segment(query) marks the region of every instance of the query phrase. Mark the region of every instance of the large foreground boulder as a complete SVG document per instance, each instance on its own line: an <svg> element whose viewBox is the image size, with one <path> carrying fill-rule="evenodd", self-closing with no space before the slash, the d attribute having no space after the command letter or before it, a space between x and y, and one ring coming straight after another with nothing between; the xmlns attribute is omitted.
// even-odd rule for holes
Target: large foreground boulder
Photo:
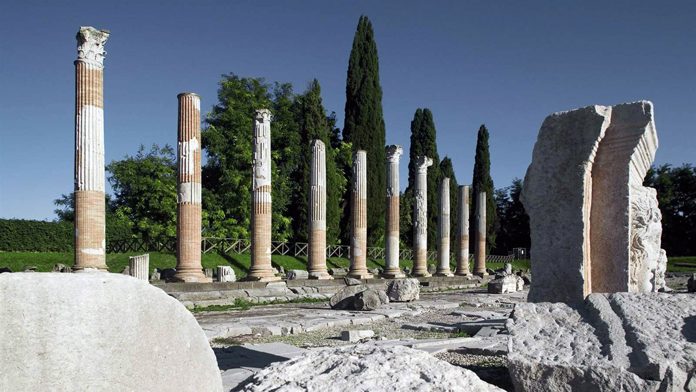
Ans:
<svg viewBox="0 0 696 392"><path fill-rule="evenodd" d="M389 299L384 291L371 289L366 285L355 285L344 287L331 297L329 303L332 309L343 310L361 310L368 311L377 309L380 306L389 302Z"/></svg>
<svg viewBox="0 0 696 392"><path fill-rule="evenodd" d="M693 296L656 293L617 293L613 294L591 294L584 303L574 308L562 303L518 304L507 324L510 337L508 344L509 371L516 390L529 391L696 391L696 300Z"/></svg>
<svg viewBox="0 0 696 392"><path fill-rule="evenodd" d="M222 382L216 359L204 333L190 312L176 300L146 282L124 275L94 272L77 274L48 273L0 275L0 388L4 391L222 391Z"/></svg>
<svg viewBox="0 0 696 392"><path fill-rule="evenodd" d="M474 391L481 392L502 390L479 379L475 373L440 360L425 352L401 346L381 347L369 343L353 346L313 350L287 361L273 364L254 375L239 390L248 392L273 391L277 392L304 391L368 391L372 392L391 391Z"/></svg>
<svg viewBox="0 0 696 392"><path fill-rule="evenodd" d="M396 279L389 283L386 293L390 300L394 302L408 302L420 299L419 298L420 288L420 283L418 279L412 278L407 279Z"/></svg>

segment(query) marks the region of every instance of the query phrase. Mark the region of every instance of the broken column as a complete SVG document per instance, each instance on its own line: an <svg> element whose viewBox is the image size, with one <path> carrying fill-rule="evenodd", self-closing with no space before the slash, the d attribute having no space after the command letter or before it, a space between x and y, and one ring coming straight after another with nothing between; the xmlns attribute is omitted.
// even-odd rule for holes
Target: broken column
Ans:
<svg viewBox="0 0 696 392"><path fill-rule="evenodd" d="M271 112L267 109L256 110L254 119L252 188L253 194L251 224L252 222L251 265L246 280L272 281L281 279L273 274L271 259L271 240L272 218L271 187Z"/></svg>
<svg viewBox="0 0 696 392"><path fill-rule="evenodd" d="M325 144L320 140L314 140L311 145L312 151L309 202L309 252L308 275L309 279L332 279L331 275L329 275L326 266L326 157Z"/></svg>
<svg viewBox="0 0 696 392"><path fill-rule="evenodd" d="M351 264L347 276L352 278L363 279L373 278L373 275L368 272L366 263L367 243L367 190L366 167L366 151L360 150L354 154L353 161L353 185L351 199L352 216L351 247Z"/></svg>
<svg viewBox="0 0 696 392"><path fill-rule="evenodd" d="M438 263L435 275L438 276L453 276L450 269L450 178L443 178L440 183L439 198L438 236Z"/></svg>
<svg viewBox="0 0 696 392"><path fill-rule="evenodd" d="M456 253L457 267L454 275L466 276L470 275L469 264L469 192L469 186L463 185L458 187L458 203L459 207L458 214L458 218L457 249Z"/></svg>
<svg viewBox="0 0 696 392"><path fill-rule="evenodd" d="M486 271L486 192L479 192L476 202L476 220L477 224L476 229L475 257L474 264L474 274L480 276L485 276L489 274Z"/></svg>
<svg viewBox="0 0 696 392"><path fill-rule="evenodd" d="M140 255L129 257L129 275L138 279L143 280L147 282L149 281L149 254Z"/></svg>
<svg viewBox="0 0 696 392"><path fill-rule="evenodd" d="M178 100L178 147L177 151L178 159L177 234L177 259L176 272L171 280L186 282L211 282L212 280L203 274L201 260L201 214L202 210L201 197L201 157L200 100L199 96L193 93L182 93L177 96Z"/></svg>
<svg viewBox="0 0 696 392"><path fill-rule="evenodd" d="M522 201L530 217L532 268L533 279L528 300L535 302L557 302L578 303L592 292L635 292L656 291L664 285L658 282L664 263L660 250L661 219L654 189L642 186L643 179L653 160L658 142L655 129L652 103L644 101L614 106L593 106L549 115L542 124L523 186Z"/></svg>
<svg viewBox="0 0 696 392"><path fill-rule="evenodd" d="M425 156L418 156L416 159L416 173L414 197L413 230L414 230L413 237L414 255L412 276L424 277L431 276L427 268L427 170L433 163L432 159Z"/></svg>
<svg viewBox="0 0 696 392"><path fill-rule="evenodd" d="M399 167L400 157L404 151L400 145L391 145L386 147L386 162L387 178L386 201L386 238L385 261L385 269L381 276L391 279L405 277L399 266L399 262L400 200Z"/></svg>
<svg viewBox="0 0 696 392"><path fill-rule="evenodd" d="M235 282L236 280L236 276L234 271L231 266L217 266L217 274L218 282Z"/></svg>
<svg viewBox="0 0 696 392"><path fill-rule="evenodd" d="M75 119L75 165L74 192L75 214L75 234L74 238L75 254L73 270L78 271L88 269L106 270L105 251L105 195L104 184L105 180L104 151L103 74L104 45L110 34L105 30L98 30L92 27L81 27L77 35L77 59L74 63L76 75Z"/></svg>

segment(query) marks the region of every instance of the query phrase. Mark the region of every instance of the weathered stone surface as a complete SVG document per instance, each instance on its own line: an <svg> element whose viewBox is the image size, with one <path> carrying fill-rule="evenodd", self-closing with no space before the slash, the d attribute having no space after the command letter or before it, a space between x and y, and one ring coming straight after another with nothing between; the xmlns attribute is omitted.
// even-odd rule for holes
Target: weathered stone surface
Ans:
<svg viewBox="0 0 696 392"><path fill-rule="evenodd" d="M346 269L342 268L329 268L329 274L332 275L346 275L348 271Z"/></svg>
<svg viewBox="0 0 696 392"><path fill-rule="evenodd" d="M345 277L344 280L345 284L349 286L359 285L363 284L361 280L348 277Z"/></svg>
<svg viewBox="0 0 696 392"><path fill-rule="evenodd" d="M159 289L144 282L118 274L72 274L43 273L39 274L0 274L0 363L0 391L68 391L91 390L184 391L222 391L222 383L215 356L204 333L190 312L176 300Z"/></svg>
<svg viewBox="0 0 696 392"><path fill-rule="evenodd" d="M371 311L379 308L383 304L382 299L377 291L372 289L367 289L356 294L354 298L353 305L354 310Z"/></svg>
<svg viewBox="0 0 696 392"><path fill-rule="evenodd" d="M72 272L72 268L66 265L59 263L54 265L52 272L58 272L65 273Z"/></svg>
<svg viewBox="0 0 696 392"><path fill-rule="evenodd" d="M580 304L587 294L594 292L649 292L658 290L660 250L660 217L654 190L642 186L643 179L654 158L657 142L652 103L645 101L613 106L593 106L551 115L543 122L534 150L533 159L525 177L522 200L530 217L534 283L530 287L529 301L558 301Z"/></svg>
<svg viewBox="0 0 696 392"><path fill-rule="evenodd" d="M351 309L353 305L354 297L357 293L367 290L369 288L365 285L356 285L352 286L348 286L340 290L335 294L331 298L329 302L332 309Z"/></svg>
<svg viewBox="0 0 696 392"><path fill-rule="evenodd" d="M374 336L374 331L370 330L348 330L341 332L341 340L351 342L357 342L361 340L370 338Z"/></svg>
<svg viewBox="0 0 696 392"><path fill-rule="evenodd" d="M286 276L288 280L308 279L309 275L308 271L302 270L298 270L294 269L296 270L288 270Z"/></svg>
<svg viewBox="0 0 696 392"><path fill-rule="evenodd" d="M513 293L518 291L518 279L520 278L515 275L505 275L505 276L497 278L493 280L488 283L488 293L496 294Z"/></svg>
<svg viewBox="0 0 696 392"><path fill-rule="evenodd" d="M237 280L235 271L233 270L231 266L217 266L217 278L219 282L234 282Z"/></svg>
<svg viewBox="0 0 696 392"><path fill-rule="evenodd" d="M562 303L518 304L507 324L510 335L508 357L510 374L517 390L532 391L659 391L683 391L696 369L696 297L655 293L616 293L612 294L593 294L582 304L575 308Z"/></svg>
<svg viewBox="0 0 696 392"><path fill-rule="evenodd" d="M390 391L471 391L481 392L502 390L479 379L475 373L440 360L425 352L401 346L381 347L367 343L353 346L314 350L284 362L273 364L253 376L241 390L250 392L263 391L290 392L306 390L313 391L369 391L373 392Z"/></svg>
<svg viewBox="0 0 696 392"><path fill-rule="evenodd" d="M419 298L420 288L420 282L416 279L410 278L412 279L397 279L390 282L387 288L387 295L391 301L398 302L408 302L420 299Z"/></svg>
<svg viewBox="0 0 696 392"><path fill-rule="evenodd" d="M688 279L687 284L687 291L693 293L695 293L696 291L696 273L695 273Z"/></svg>

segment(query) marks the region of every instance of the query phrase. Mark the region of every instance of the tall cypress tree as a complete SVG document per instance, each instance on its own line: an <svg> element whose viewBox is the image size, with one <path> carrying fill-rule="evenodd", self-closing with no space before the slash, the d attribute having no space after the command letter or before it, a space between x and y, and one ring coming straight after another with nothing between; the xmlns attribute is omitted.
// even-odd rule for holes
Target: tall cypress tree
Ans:
<svg viewBox="0 0 696 392"><path fill-rule="evenodd" d="M437 151L436 132L432 112L426 108L422 109L418 108L415 113L411 125L411 132L408 169L408 183L404 200L412 202L415 188L416 168L416 157L423 155L433 159L433 164L428 170L427 186L428 230L428 249L436 249L438 209L438 187L441 178L440 174L439 155ZM408 244L412 244L412 216L410 222L404 222L406 227L402 228L402 238ZM406 209L408 214L412 214L413 205L406 206L401 206Z"/></svg>
<svg viewBox="0 0 696 392"><path fill-rule="evenodd" d="M470 226L471 249L473 254L475 244L476 222L475 220L476 202L479 192L486 191L486 232L487 238L486 249L487 253L495 246L496 234L495 226L497 219L493 180L490 175L489 133L486 127L482 123L478 132L472 184L470 219L472 219Z"/></svg>
<svg viewBox="0 0 696 392"><path fill-rule="evenodd" d="M371 23L366 16L361 16L354 37L347 74L345 114L343 137L346 142L352 143L353 151L365 150L367 154L367 203L369 211L367 216L368 242L372 244L382 243L384 236L384 219L386 190L385 155L385 128L382 109L382 90L380 84L377 48Z"/></svg>
<svg viewBox="0 0 696 392"><path fill-rule="evenodd" d="M458 213L459 209L458 200L458 184L451 160L449 157L445 156L440 163L440 173L442 178L450 178L450 237L451 244L455 244L457 231L458 231ZM453 245L451 249L456 249Z"/></svg>
<svg viewBox="0 0 696 392"><path fill-rule="evenodd" d="M293 219L293 229L297 241L308 242L308 212L311 170L310 165L312 153L311 148L311 142L316 139L323 141L326 148L326 187L327 191L326 206L327 244L335 244L339 235L340 207L340 201L346 185L346 180L342 172L337 169L336 160L336 151L332 146L331 139L333 130L323 107L319 82L315 79L309 84L308 88L302 95L297 97L295 103L295 109L300 132L300 156L305 157L299 165L293 176L294 181L299 185L298 192L292 195L289 211Z"/></svg>

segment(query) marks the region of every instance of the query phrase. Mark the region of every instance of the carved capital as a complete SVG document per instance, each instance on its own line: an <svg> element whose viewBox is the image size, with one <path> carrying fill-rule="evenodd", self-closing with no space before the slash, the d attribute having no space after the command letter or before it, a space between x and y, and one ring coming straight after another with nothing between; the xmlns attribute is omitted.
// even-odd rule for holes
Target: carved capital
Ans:
<svg viewBox="0 0 696 392"><path fill-rule="evenodd" d="M325 144L319 139L314 139L311 143L312 152L313 151L320 152L324 152L325 150Z"/></svg>
<svg viewBox="0 0 696 392"><path fill-rule="evenodd" d="M77 61L81 61L100 68L103 68L103 60L106 54L104 46L110 34L107 30L99 30L89 26L82 26L76 35L77 43L77 50L78 54Z"/></svg>
<svg viewBox="0 0 696 392"><path fill-rule="evenodd" d="M418 156L416 159L416 171L420 173L424 173L427 172L428 167L432 166L433 162L434 161L430 158L425 156Z"/></svg>
<svg viewBox="0 0 696 392"><path fill-rule="evenodd" d="M399 163L400 157L403 153L403 148L399 145L388 145L390 146L386 146L386 158L387 162Z"/></svg>
<svg viewBox="0 0 696 392"><path fill-rule="evenodd" d="M255 111L255 120L258 122L270 122L271 120L272 114L270 110L268 109L259 109Z"/></svg>

